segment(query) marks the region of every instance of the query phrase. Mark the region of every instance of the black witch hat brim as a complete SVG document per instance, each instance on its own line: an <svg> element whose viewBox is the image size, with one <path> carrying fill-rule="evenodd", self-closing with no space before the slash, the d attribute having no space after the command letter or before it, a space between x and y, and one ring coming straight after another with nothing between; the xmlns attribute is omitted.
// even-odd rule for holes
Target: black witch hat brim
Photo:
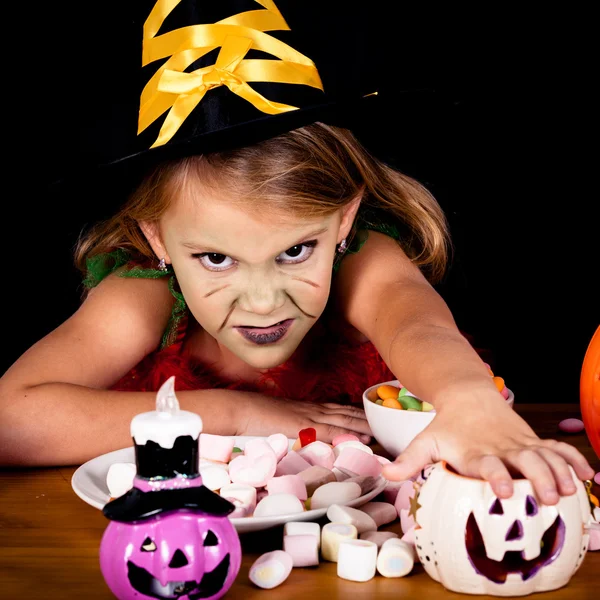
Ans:
<svg viewBox="0 0 600 600"><path fill-rule="evenodd" d="M102 509L104 516L111 520L122 522L131 522L148 518L166 512L185 509L197 511L214 516L226 516L235 510L235 506L230 502L202 485L198 487L144 492L137 488L133 488L123 495L107 503Z"/></svg>

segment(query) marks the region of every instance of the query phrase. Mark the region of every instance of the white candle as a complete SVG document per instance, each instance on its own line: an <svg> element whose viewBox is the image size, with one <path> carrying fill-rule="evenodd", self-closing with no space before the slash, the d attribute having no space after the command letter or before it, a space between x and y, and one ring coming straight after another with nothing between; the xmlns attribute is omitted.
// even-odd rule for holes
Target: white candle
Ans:
<svg viewBox="0 0 600 600"><path fill-rule="evenodd" d="M202 431L202 420L200 416L192 412L180 410L174 387L175 376L171 376L160 388L157 393L156 410L139 414L132 419L130 428L131 434L137 445L144 445L147 441L152 440L164 448L172 448L177 437L189 435L196 440Z"/></svg>

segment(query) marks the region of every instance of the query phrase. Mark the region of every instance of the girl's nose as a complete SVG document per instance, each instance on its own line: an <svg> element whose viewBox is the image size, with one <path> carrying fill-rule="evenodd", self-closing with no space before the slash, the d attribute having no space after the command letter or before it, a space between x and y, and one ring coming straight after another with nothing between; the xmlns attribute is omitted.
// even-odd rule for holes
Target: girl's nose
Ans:
<svg viewBox="0 0 600 600"><path fill-rule="evenodd" d="M282 288L278 283L278 278L274 277L254 276L249 280L247 288L241 295L239 301L239 307L243 310L261 315L268 315L274 312L285 303L285 295Z"/></svg>

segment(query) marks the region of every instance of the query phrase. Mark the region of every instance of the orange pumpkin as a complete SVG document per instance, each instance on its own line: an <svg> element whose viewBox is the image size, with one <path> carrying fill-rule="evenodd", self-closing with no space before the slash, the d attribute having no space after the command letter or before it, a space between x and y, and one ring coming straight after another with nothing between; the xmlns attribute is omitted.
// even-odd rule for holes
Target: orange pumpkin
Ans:
<svg viewBox="0 0 600 600"><path fill-rule="evenodd" d="M580 383L580 404L582 417L587 435L596 454L600 459L600 325L591 340L585 355L582 368Z"/></svg>

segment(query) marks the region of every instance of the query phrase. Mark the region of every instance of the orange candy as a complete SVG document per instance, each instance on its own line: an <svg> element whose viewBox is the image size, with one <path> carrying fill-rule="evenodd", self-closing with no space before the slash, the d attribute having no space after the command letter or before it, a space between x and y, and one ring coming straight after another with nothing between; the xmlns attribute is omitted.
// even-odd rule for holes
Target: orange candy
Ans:
<svg viewBox="0 0 600 600"><path fill-rule="evenodd" d="M390 399L397 399L400 390L396 387L391 385L382 385L377 388L377 394L379 398L383 400Z"/></svg>
<svg viewBox="0 0 600 600"><path fill-rule="evenodd" d="M386 398L385 400L384 398L382 405L390 408L401 409L402 409L402 406L398 400L394 398Z"/></svg>
<svg viewBox="0 0 600 600"><path fill-rule="evenodd" d="M493 376L493 380L499 392L501 392L503 388L504 390L505 384L505 383L503 378L498 376Z"/></svg>

